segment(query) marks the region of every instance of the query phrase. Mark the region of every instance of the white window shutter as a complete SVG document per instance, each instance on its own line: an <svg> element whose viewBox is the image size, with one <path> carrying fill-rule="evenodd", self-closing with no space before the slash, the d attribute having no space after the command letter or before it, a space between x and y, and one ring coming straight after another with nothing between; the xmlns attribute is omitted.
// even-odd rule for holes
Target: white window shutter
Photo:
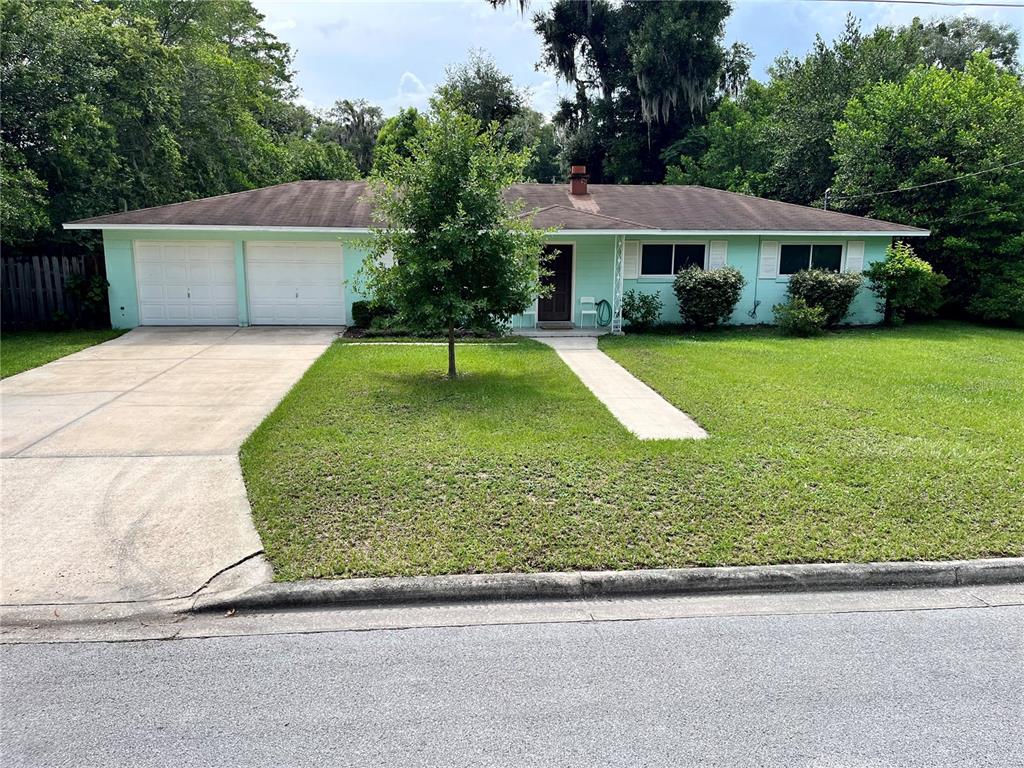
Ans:
<svg viewBox="0 0 1024 768"><path fill-rule="evenodd" d="M727 259L728 241L722 240L712 240L709 245L709 250L708 269L713 270L718 269L726 265Z"/></svg>
<svg viewBox="0 0 1024 768"><path fill-rule="evenodd" d="M774 278L778 276L779 268L780 242L776 241L762 241L760 248L760 256L758 278Z"/></svg>
<svg viewBox="0 0 1024 768"><path fill-rule="evenodd" d="M392 251L388 250L382 255L381 259L381 263L384 268L391 268L394 264L394 255Z"/></svg>
<svg viewBox="0 0 1024 768"><path fill-rule="evenodd" d="M640 260L640 246L639 242L633 241L626 241L624 248L624 279L637 279L639 276Z"/></svg>
<svg viewBox="0 0 1024 768"><path fill-rule="evenodd" d="M847 243L846 256L846 264L845 271L858 273L862 272L864 268L865 246L865 241L850 241Z"/></svg>

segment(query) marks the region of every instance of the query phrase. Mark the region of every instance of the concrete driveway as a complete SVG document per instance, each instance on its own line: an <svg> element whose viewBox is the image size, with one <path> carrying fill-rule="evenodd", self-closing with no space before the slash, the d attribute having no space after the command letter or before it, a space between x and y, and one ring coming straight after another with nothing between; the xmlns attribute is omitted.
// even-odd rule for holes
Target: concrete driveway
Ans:
<svg viewBox="0 0 1024 768"><path fill-rule="evenodd" d="M193 595L215 576L242 562L248 563L248 579L265 579L270 573L258 555L263 548L252 523L237 456L238 447L335 337L335 328L145 328L0 382L0 484L0 604L13 605L128 602L173 599Z"/></svg>

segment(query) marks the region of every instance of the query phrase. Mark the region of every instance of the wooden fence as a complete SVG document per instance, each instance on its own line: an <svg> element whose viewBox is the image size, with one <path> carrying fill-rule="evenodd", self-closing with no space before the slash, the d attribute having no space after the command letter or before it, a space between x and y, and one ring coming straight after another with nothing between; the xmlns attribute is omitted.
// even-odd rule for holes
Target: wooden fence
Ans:
<svg viewBox="0 0 1024 768"><path fill-rule="evenodd" d="M3 255L0 259L0 321L4 327L43 327L71 322L89 322L91 318L84 318L78 299L66 290L67 277L79 274L88 281L95 275L105 276L103 258L96 254L74 254L70 255ZM101 314L92 321L106 319Z"/></svg>

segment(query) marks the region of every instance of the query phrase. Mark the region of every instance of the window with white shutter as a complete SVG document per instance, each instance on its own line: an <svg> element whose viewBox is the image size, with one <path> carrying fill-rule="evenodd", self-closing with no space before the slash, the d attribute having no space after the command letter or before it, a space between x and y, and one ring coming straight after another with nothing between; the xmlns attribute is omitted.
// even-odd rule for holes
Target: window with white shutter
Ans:
<svg viewBox="0 0 1024 768"><path fill-rule="evenodd" d="M624 279L637 279L639 276L639 264L640 260L639 251L639 243L635 241L626 241L624 251L624 271L623 275Z"/></svg>
<svg viewBox="0 0 1024 768"><path fill-rule="evenodd" d="M864 270L865 247L865 241L849 241L847 245L845 271L859 273Z"/></svg>
<svg viewBox="0 0 1024 768"><path fill-rule="evenodd" d="M709 252L708 269L713 270L718 269L726 265L727 259L728 242L723 240L716 241L712 240L709 245Z"/></svg>
<svg viewBox="0 0 1024 768"><path fill-rule="evenodd" d="M779 257L780 245L778 241L762 241L760 248L759 265L758 278L774 278L778 276L779 270Z"/></svg>

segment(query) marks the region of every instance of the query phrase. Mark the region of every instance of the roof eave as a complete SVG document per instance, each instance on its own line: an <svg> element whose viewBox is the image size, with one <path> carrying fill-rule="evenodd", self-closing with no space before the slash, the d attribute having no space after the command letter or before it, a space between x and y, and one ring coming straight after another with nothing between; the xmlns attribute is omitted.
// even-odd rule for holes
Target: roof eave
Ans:
<svg viewBox="0 0 1024 768"><path fill-rule="evenodd" d="M724 236L851 237L872 236L899 237L925 237L931 234L929 230L910 228L903 230L674 230L650 228L639 229L556 229L553 234L562 235L689 236ZM137 223L132 224L80 221L62 224L65 230L137 230L256 232L364 234L371 232L369 227L318 227L225 225Z"/></svg>
<svg viewBox="0 0 1024 768"><path fill-rule="evenodd" d="M319 227L228 225L178 224L161 224L157 223L145 224L132 224L80 221L66 223L62 225L65 230L151 230L198 231L262 232L266 231L298 233L368 233L372 230L367 227Z"/></svg>
<svg viewBox="0 0 1024 768"><path fill-rule="evenodd" d="M850 238L863 236L910 237L923 237L930 236L930 231L914 228L903 230L673 230L653 229L564 229L556 230L554 234L563 235L579 235L592 234L596 235L693 236L754 236L769 237L773 236L798 237L846 237Z"/></svg>

